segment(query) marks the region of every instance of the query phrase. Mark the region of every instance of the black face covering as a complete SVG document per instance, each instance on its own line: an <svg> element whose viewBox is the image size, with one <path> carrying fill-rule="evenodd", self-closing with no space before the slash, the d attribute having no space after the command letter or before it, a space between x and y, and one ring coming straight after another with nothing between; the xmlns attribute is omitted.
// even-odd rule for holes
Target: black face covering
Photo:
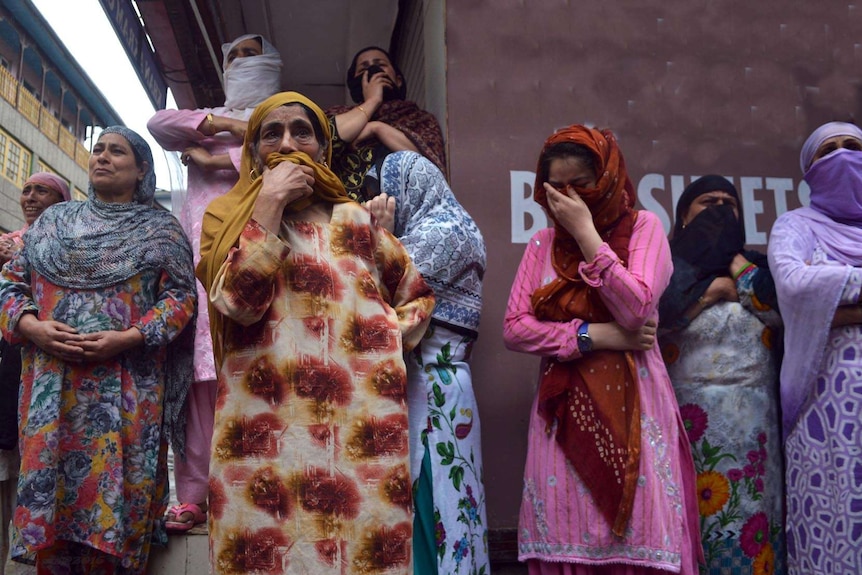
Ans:
<svg viewBox="0 0 862 575"><path fill-rule="evenodd" d="M729 276L729 265L735 255L742 252L744 244L743 229L731 206L723 205L706 208L674 236L671 245L674 256L681 258L699 269L698 278L715 275L720 276Z"/></svg>
<svg viewBox="0 0 862 575"><path fill-rule="evenodd" d="M351 97L355 103L360 104L364 101L362 88L363 76L369 79L377 73L384 73L382 69L377 65L370 66L361 74L350 77L347 82ZM383 101L396 100L403 100L406 95L406 85L402 82L401 88L384 88L383 97Z"/></svg>

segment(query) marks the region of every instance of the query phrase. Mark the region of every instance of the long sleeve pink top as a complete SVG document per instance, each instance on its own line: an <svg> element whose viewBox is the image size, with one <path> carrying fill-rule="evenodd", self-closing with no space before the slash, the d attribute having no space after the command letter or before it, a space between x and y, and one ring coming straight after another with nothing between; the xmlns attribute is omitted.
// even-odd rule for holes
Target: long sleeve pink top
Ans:
<svg viewBox="0 0 862 575"><path fill-rule="evenodd" d="M227 132L222 132L212 136L207 136L198 131L198 126L205 120L208 113L244 119L249 117L253 109L233 110L219 107L190 110L160 110L148 121L148 129L159 144L166 150L180 152L193 145L201 146L212 155L228 154L235 169L204 170L193 163L188 164L187 188L185 193L172 193L172 209L192 244L195 266L200 261L200 237L203 214L210 202L230 190L237 181L242 147L242 140ZM198 299L199 303L195 344L195 381L216 380L216 374L212 354L212 346L207 307L203 303L207 301L207 293L198 282Z"/></svg>
<svg viewBox="0 0 862 575"><path fill-rule="evenodd" d="M519 529L519 559L598 565L623 564L656 568L695 575L700 554L693 468L690 451L672 387L657 346L650 350L634 352L641 400L641 450L640 471L632 518L624 538L616 537L556 442L533 402L528 435L528 448ZM624 266L607 244L602 244L592 262L580 264L579 273L587 283L600 291L601 297L620 325L633 330L651 318L656 319L658 301L673 272L669 247L658 217L649 212L639 211L630 242L628 264ZM543 229L530 239L513 284L504 321L504 342L510 350L574 362L580 358L576 338L581 319L561 323L536 319L530 302L533 291L557 277L550 260L554 229Z"/></svg>

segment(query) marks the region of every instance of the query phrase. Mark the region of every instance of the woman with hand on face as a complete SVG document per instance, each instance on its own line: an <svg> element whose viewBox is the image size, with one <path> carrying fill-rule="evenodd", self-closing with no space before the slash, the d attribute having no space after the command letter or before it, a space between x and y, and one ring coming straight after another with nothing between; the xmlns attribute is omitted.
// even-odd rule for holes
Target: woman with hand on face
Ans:
<svg viewBox="0 0 862 575"><path fill-rule="evenodd" d="M191 250L179 223L167 212L151 207L156 185L150 148L139 135L123 127L109 127L100 134L89 160L90 191L87 202L65 202L46 209L24 234L24 246L3 269L0 279L0 327L7 342L24 344L19 408L21 462L11 555L18 561L34 561L40 573L145 573L151 544L166 542L163 516L168 503L167 438L181 423L175 406L192 380L193 328L185 329L193 320L196 301Z"/></svg>
<svg viewBox="0 0 862 575"><path fill-rule="evenodd" d="M775 286L765 254L743 249L745 237L738 190L723 176L709 175L693 181L678 200L672 241L673 276L659 303L660 345L692 446L696 472L701 533L708 574L725 574L730 564L739 565L739 573L785 573L783 469L778 400L778 377L781 319L778 313Z"/></svg>
<svg viewBox="0 0 862 575"><path fill-rule="evenodd" d="M322 110L302 95L287 91L261 102L249 121L239 182L229 193L210 204L204 218L198 276L209 291L210 316L219 383L210 476L210 538L214 574L259 572L312 575L327 573L412 573L412 516L404 354L417 344L429 322L435 299L399 241L375 224L369 212L348 198L337 176L327 167L332 157L329 124Z"/></svg>
<svg viewBox="0 0 862 575"><path fill-rule="evenodd" d="M8 554L10 522L16 499L16 485L19 465L18 438L18 396L21 372L21 345L12 345L4 339L0 341L0 574L4 573L4 567ZM25 224L21 229L0 236L0 265L5 264L23 246L23 236L26 231L46 208L57 203L70 200L70 191L67 183L57 175L46 172L38 172L29 177L22 188L20 203Z"/></svg>
<svg viewBox="0 0 862 575"><path fill-rule="evenodd" d="M552 220L554 227L539 231L528 244L511 291L504 323L504 340L508 349L539 355L542 359L537 395L531 412L523 495L519 525L519 559L527 562L530 574L697 573L700 550L691 453L672 388L655 342L658 301L671 275L670 253L662 227L654 213L634 210L634 191L613 133L576 125L558 131L545 142L539 158L534 196Z"/></svg>
<svg viewBox="0 0 862 575"><path fill-rule="evenodd" d="M781 369L781 399L786 466L788 573L796 575L815 573L862 573L862 506L859 495L862 478L862 437L860 372L862 368L862 161L862 129L849 123L832 122L819 127L807 138L800 155L801 169L810 188L810 205L785 213L775 221L767 251L785 327L785 354Z"/></svg>
<svg viewBox="0 0 862 575"><path fill-rule="evenodd" d="M192 244L196 265L199 261L201 224L204 212L211 201L228 192L238 180L242 145L248 119L256 105L279 90L282 60L275 48L260 35L246 34L222 46L224 75L225 103L222 107L191 110L160 110L148 121L148 129L159 144L166 150L182 152L181 160L188 166L187 190L172 190L172 208ZM196 328L195 381L186 400L187 420L183 453L176 453L173 461L176 494L180 504L168 509L167 528L172 534L185 532L206 520L210 450L217 385L205 291L198 283L199 307Z"/></svg>
<svg viewBox="0 0 862 575"><path fill-rule="evenodd" d="M538 232L528 244L509 297L502 338L510 349L542 357L538 389L531 413L519 532L519 559L526 561L531 574L660 573L666 570L695 575L700 546L691 455L671 385L655 344L656 306L671 274L670 252L658 218L650 212L633 210L634 194L617 141L611 132L576 125L557 131L544 143L536 172L535 200L546 210L554 226Z"/></svg>
<svg viewBox="0 0 862 575"><path fill-rule="evenodd" d="M355 106L335 106L327 109L333 135L333 170L342 181L349 196L358 201L363 202L375 196L380 190L378 170L387 154L398 151L417 151L437 166L445 177L448 172L442 130L434 115L418 107L417 103L405 99L407 87L405 78L386 51L374 45L357 51L347 72L347 84Z"/></svg>

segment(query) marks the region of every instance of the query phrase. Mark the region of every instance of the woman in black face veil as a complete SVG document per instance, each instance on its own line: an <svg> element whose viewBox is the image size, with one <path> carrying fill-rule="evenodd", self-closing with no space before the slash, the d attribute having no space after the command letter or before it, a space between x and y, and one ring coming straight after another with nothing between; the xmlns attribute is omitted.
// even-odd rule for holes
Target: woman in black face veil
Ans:
<svg viewBox="0 0 862 575"><path fill-rule="evenodd" d="M695 461L701 530L708 573L719 574L731 557L742 557L744 570L775 565L774 573L784 573L783 486L778 389L778 366L781 320L778 312L775 288L765 254L744 249L745 235L738 191L726 178L711 174L695 181L686 188L678 203L671 246L674 273L659 305L659 341L692 446Z"/></svg>

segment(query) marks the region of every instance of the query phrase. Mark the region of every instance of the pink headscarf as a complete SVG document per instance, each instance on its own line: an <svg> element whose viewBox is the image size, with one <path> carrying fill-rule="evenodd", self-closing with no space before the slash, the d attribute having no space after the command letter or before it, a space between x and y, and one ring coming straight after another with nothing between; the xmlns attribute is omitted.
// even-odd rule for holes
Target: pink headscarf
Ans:
<svg viewBox="0 0 862 575"><path fill-rule="evenodd" d="M25 181L24 186L31 183L39 184L55 191L61 195L64 201L71 201L71 195L68 184L61 177L49 172L37 172L32 175Z"/></svg>
<svg viewBox="0 0 862 575"><path fill-rule="evenodd" d="M61 177L49 172L37 172L30 176L25 182L22 188L32 183L40 185L55 191L62 196L62 201L71 201L71 195L68 184ZM29 226L25 223L23 227L17 230L1 235L0 240L8 240L19 246L23 244L22 238Z"/></svg>

